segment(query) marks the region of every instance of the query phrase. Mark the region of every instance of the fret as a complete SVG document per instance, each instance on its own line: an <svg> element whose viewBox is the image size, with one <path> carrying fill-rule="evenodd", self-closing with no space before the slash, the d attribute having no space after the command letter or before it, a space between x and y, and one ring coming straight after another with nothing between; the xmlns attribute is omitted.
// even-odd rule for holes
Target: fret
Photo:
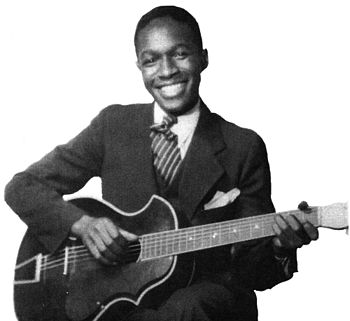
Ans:
<svg viewBox="0 0 350 321"><path fill-rule="evenodd" d="M166 253L167 255L171 255L174 251L174 233L168 233L170 234L166 235L167 241L167 246Z"/></svg>
<svg viewBox="0 0 350 321"><path fill-rule="evenodd" d="M173 253L178 253L180 250L179 235L179 233L174 233L173 238Z"/></svg>
<svg viewBox="0 0 350 321"><path fill-rule="evenodd" d="M141 260L142 260L146 259L147 255L147 253L148 249L146 245L146 241L147 237L145 236L144 236L139 239L139 240L141 248L141 251L140 256Z"/></svg>
<svg viewBox="0 0 350 321"><path fill-rule="evenodd" d="M209 247L212 247L213 245L213 233L214 233L213 229L213 225L210 225L209 228L208 233L209 243Z"/></svg>
<svg viewBox="0 0 350 321"><path fill-rule="evenodd" d="M156 235L154 235L151 240L152 240L151 245L152 258L153 257L157 257L157 242L158 236Z"/></svg>
<svg viewBox="0 0 350 321"><path fill-rule="evenodd" d="M230 224L229 229L230 239L232 243L238 241L240 237L239 231L236 225L236 224L231 223L233 224Z"/></svg>
<svg viewBox="0 0 350 321"><path fill-rule="evenodd" d="M221 227L221 242L222 244L226 244L230 243L230 238L229 225L227 224L222 224Z"/></svg>
<svg viewBox="0 0 350 321"><path fill-rule="evenodd" d="M264 228L264 232L265 230L264 236L270 236L274 235L274 232L272 226L274 224L274 220L275 214L272 214L267 221L264 222L265 227Z"/></svg>
<svg viewBox="0 0 350 321"><path fill-rule="evenodd" d="M192 236L191 231L187 231L186 236L186 251L193 249L193 234Z"/></svg>
<svg viewBox="0 0 350 321"><path fill-rule="evenodd" d="M154 246L152 246L153 237L151 236L152 237L147 237L146 240L145 249L146 247L146 258L151 258L155 257L155 250Z"/></svg>
<svg viewBox="0 0 350 321"><path fill-rule="evenodd" d="M203 244L202 248L209 248L211 244L211 237L209 231L208 233L208 228L206 226L202 226L202 246Z"/></svg>
<svg viewBox="0 0 350 321"><path fill-rule="evenodd" d="M220 240L220 236L219 231L216 225L213 228L211 236L212 244L212 246L214 246L218 245Z"/></svg>
<svg viewBox="0 0 350 321"><path fill-rule="evenodd" d="M195 238L194 243L194 247L197 251L198 250L202 248L201 231L201 228L195 228L194 232Z"/></svg>
<svg viewBox="0 0 350 321"><path fill-rule="evenodd" d="M169 254L168 249L168 243L170 235L170 233L165 233L167 234L163 234L162 239L163 237L162 242L163 246L162 244L163 255L167 256Z"/></svg>
<svg viewBox="0 0 350 321"><path fill-rule="evenodd" d="M180 252L185 252L187 248L187 242L186 233L184 232L183 231L180 235Z"/></svg>
<svg viewBox="0 0 350 321"><path fill-rule="evenodd" d="M258 238L262 236L261 227L262 224L258 221L255 222L250 225L251 229L251 238Z"/></svg>
<svg viewBox="0 0 350 321"><path fill-rule="evenodd" d="M159 236L159 254L160 252L159 256L162 256L166 254L164 252L165 248L164 243L165 239L163 234L162 232Z"/></svg>
<svg viewBox="0 0 350 321"><path fill-rule="evenodd" d="M161 240L162 242L161 235L158 234L156 237L155 248L156 246L156 256L160 256L162 255Z"/></svg>
<svg viewBox="0 0 350 321"><path fill-rule="evenodd" d="M201 249L205 248L204 237L204 235L203 230L204 230L203 226L201 226L199 227L200 231L200 233L201 237L200 235L201 243Z"/></svg>
<svg viewBox="0 0 350 321"><path fill-rule="evenodd" d="M263 220L261 220L261 224L262 234L263 237L268 236L268 227L270 227L266 224L265 224ZM270 228L271 229L272 229L271 225Z"/></svg>
<svg viewBox="0 0 350 321"><path fill-rule="evenodd" d="M248 225L245 223L243 223L239 229L240 231L240 236L239 241L245 241L250 239L250 234L251 232L250 225Z"/></svg>

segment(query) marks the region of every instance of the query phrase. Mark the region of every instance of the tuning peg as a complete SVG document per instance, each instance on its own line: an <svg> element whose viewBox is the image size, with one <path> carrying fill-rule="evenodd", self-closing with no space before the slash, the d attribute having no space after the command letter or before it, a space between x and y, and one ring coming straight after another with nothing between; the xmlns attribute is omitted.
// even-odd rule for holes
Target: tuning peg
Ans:
<svg viewBox="0 0 350 321"><path fill-rule="evenodd" d="M298 206L298 209L305 212L310 210L311 209L306 201L302 201Z"/></svg>

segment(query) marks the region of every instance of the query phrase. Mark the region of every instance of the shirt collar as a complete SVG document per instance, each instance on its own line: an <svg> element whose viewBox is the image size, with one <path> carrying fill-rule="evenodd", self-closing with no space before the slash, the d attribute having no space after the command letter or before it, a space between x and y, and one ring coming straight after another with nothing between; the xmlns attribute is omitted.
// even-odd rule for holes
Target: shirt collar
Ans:
<svg viewBox="0 0 350 321"><path fill-rule="evenodd" d="M199 118L200 110L200 99L199 99L195 106L184 114L177 116L177 123L172 126L172 130L178 127L180 128L184 126L189 126L195 128L197 124ZM157 102L154 102L154 123L161 123L166 113L159 105Z"/></svg>

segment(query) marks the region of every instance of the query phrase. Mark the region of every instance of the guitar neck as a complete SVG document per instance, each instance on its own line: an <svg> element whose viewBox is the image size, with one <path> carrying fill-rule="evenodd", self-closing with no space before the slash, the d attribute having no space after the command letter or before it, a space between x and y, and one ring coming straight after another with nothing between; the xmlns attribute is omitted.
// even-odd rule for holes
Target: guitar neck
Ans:
<svg viewBox="0 0 350 321"><path fill-rule="evenodd" d="M319 227L319 211L323 209L319 207L313 207L306 213L302 211L298 210L267 214L239 219L175 230L155 233L143 235L140 240L141 244L141 260L146 260L201 250L244 241L266 237L274 235L272 227L274 223L274 219L277 214L284 216L293 215L300 219L305 219L314 225Z"/></svg>

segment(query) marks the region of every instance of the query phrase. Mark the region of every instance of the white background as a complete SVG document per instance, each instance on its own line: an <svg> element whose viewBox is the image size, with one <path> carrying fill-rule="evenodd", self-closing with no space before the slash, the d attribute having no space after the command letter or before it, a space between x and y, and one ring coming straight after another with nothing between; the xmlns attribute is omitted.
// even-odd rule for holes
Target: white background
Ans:
<svg viewBox="0 0 350 321"><path fill-rule="evenodd" d="M267 145L272 174L273 199L278 211L293 209L304 199L314 206L349 200L349 126L348 121L350 73L350 13L348 1L298 1L235 1L197 2L188 0L171 2L189 10L197 19L201 27L204 43L209 52L209 67L202 75L201 96L211 110L240 125L254 129L263 137ZM15 1L1 1L0 8L0 30L1 182L1 190L13 175L44 155L56 145L65 142L79 132L104 107L113 103L150 102L151 98L143 87L141 76L135 65L133 34L139 16L163 1ZM348 320L350 255L350 242L344 231L334 231L321 229L319 240L299 251L299 272L290 281L258 294L260 321L331 320ZM0 235L1 257L1 320L15 321L12 302L12 282L16 253L25 227L2 201ZM91 183L84 194L98 195L98 184Z"/></svg>

